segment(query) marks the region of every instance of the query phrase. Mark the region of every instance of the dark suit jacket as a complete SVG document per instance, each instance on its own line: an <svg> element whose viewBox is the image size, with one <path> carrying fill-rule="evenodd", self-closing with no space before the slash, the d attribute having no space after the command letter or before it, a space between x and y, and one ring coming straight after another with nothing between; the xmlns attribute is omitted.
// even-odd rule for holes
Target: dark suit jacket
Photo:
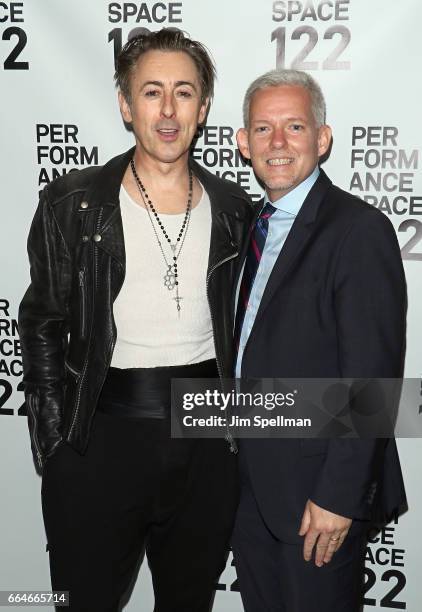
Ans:
<svg viewBox="0 0 422 612"><path fill-rule="evenodd" d="M401 377L405 340L406 287L400 252L394 229L386 216L366 203L334 186L322 170L296 218L268 281L242 360L242 377L319 378L392 378ZM406 500L395 439L333 439L249 439L240 441L241 463L246 464L256 498L264 519L275 535L284 541L299 542L297 534L307 498L335 513L356 519L382 518Z"/></svg>

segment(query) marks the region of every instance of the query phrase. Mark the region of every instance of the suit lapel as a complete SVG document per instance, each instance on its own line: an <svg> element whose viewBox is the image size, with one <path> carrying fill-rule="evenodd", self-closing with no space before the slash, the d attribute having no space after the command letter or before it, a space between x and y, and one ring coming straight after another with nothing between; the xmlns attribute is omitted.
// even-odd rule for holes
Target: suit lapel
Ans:
<svg viewBox="0 0 422 612"><path fill-rule="evenodd" d="M322 202L329 187L332 183L321 169L320 175L307 196L296 218L272 270L262 297L251 333L264 314L275 293L282 284L287 274L301 255L312 236L315 230L315 222Z"/></svg>

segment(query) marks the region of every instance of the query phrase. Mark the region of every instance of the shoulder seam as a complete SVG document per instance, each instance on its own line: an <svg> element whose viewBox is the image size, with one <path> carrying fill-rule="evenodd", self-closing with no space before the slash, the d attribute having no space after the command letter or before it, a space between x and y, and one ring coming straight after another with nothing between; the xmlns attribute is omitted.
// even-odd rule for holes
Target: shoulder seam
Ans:
<svg viewBox="0 0 422 612"><path fill-rule="evenodd" d="M51 206L52 207L57 206L55 205L59 204L64 200L77 194L86 192L88 186L84 187L86 188L77 188L49 202Z"/></svg>

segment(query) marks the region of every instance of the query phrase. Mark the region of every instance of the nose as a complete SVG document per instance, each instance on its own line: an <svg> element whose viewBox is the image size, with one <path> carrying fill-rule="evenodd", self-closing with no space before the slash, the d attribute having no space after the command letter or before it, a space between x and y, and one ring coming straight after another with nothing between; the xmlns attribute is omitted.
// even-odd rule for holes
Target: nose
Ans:
<svg viewBox="0 0 422 612"><path fill-rule="evenodd" d="M275 128L272 134L271 143L272 147L276 149L281 149L285 146L286 142L286 138L285 133L283 128L280 127L278 128L279 127Z"/></svg>
<svg viewBox="0 0 422 612"><path fill-rule="evenodd" d="M169 118L173 117L175 115L175 111L174 100L172 93L167 93L167 92L163 94L162 102L161 113L164 117Z"/></svg>

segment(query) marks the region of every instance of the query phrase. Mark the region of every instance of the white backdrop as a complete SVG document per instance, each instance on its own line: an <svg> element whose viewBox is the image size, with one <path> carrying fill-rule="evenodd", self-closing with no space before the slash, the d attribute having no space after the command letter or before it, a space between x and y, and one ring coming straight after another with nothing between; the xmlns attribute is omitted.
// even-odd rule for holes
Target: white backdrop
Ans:
<svg viewBox="0 0 422 612"><path fill-rule="evenodd" d="M420 105L422 90L420 75L420 28L422 9L421 0L330 0L298 1L236 0L212 3L205 0L110 2L103 0L26 0L0 3L0 70L2 101L1 123L2 155L1 170L0 409L0 480L2 491L0 506L0 590L49 589L48 563L40 507L40 481L32 465L25 417L18 412L22 403L20 347L16 327L17 307L28 282L26 237L40 189L54 177L75 168L103 162L132 145L132 137L122 125L113 84L113 55L134 28L145 27L155 31L163 26L180 27L209 47L217 63L218 77L215 99L204 135L198 142L195 157L209 169L235 179L257 197L259 188L237 153L233 134L241 124L241 101L247 85L259 74L278 65L308 70L318 79L327 97L328 121L333 128L334 142L331 156L324 167L334 182L384 210L397 230L405 265L409 296L406 376L421 378L420 324L418 316L422 300L422 203ZM421 440L398 440L411 510L370 542L367 554L367 587L365 611L398 609L420 612L420 542L419 519L422 508L418 469L422 456ZM220 580L215 611L241 612L240 596L233 588L235 569L228 565ZM152 610L152 595L148 571L144 566L126 611ZM417 404L410 410L421 411Z"/></svg>

